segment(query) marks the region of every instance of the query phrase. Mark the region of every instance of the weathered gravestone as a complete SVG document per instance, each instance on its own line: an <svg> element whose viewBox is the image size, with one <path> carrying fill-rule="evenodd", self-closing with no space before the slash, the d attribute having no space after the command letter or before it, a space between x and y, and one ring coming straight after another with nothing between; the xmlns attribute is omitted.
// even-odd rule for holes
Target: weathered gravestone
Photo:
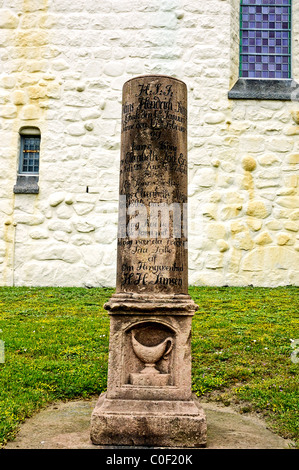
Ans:
<svg viewBox="0 0 299 470"><path fill-rule="evenodd" d="M206 420L203 410L191 393L191 319L197 307L188 294L187 225L187 87L182 81L167 76L149 75L134 78L125 83L123 88L120 178L120 192L116 292L105 306L110 313L110 343L107 393L100 397L91 417L91 438L94 444L120 445L171 446L201 447L206 445Z"/></svg>

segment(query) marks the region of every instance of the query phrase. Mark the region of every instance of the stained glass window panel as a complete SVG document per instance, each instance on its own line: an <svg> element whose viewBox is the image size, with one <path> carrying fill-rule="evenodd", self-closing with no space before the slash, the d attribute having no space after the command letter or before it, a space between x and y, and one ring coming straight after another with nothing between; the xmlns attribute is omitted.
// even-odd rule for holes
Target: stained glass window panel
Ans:
<svg viewBox="0 0 299 470"><path fill-rule="evenodd" d="M246 78L277 79L287 79L291 78L291 0L241 0L240 19L240 77Z"/></svg>

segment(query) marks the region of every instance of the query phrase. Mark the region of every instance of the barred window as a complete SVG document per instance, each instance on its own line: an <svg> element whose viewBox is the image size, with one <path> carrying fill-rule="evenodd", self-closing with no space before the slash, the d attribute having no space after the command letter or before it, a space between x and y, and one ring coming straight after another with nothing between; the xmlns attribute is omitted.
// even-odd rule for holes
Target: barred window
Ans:
<svg viewBox="0 0 299 470"><path fill-rule="evenodd" d="M241 0L240 11L240 69L239 73L241 78L284 79L291 79L291 0Z"/></svg>
<svg viewBox="0 0 299 470"><path fill-rule="evenodd" d="M19 160L16 183L13 189L14 193L19 194L37 194L39 191L38 181L39 181L40 151L41 134L39 128L26 126L21 128L19 132L20 137Z"/></svg>
<svg viewBox="0 0 299 470"><path fill-rule="evenodd" d="M39 171L39 166L40 144L40 136L21 135L21 144L20 167L20 173L28 173L37 174Z"/></svg>

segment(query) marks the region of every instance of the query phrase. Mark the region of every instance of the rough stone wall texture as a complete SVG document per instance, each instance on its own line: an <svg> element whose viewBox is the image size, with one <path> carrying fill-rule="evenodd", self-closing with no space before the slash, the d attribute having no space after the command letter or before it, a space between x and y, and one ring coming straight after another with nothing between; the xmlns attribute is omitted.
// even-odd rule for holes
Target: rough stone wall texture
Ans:
<svg viewBox="0 0 299 470"><path fill-rule="evenodd" d="M186 82L188 89L189 111L189 283L200 285L252 285L270 286L299 284L299 205L298 182L299 148L299 104L294 101L229 100L226 95L238 76L238 26L239 2L235 0L109 0L0 0L0 40L1 44L0 107L1 170L0 179L0 285L115 286L115 278L120 138L121 94L123 82L134 76L154 73L171 75ZM19 131L22 126L36 126L42 131L39 195L13 194L18 164ZM293 78L299 81L299 0L293 0Z"/></svg>

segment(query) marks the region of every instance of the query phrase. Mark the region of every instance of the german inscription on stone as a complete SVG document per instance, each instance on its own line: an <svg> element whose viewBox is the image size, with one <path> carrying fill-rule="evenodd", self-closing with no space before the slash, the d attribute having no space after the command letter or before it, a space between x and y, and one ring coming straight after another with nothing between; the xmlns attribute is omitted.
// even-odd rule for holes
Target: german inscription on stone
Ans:
<svg viewBox="0 0 299 470"><path fill-rule="evenodd" d="M187 268L187 93L186 85L179 80L165 76L144 76L132 79L125 83L123 91L120 177L120 193L117 274L117 292L176 294L184 294L188 293Z"/></svg>

